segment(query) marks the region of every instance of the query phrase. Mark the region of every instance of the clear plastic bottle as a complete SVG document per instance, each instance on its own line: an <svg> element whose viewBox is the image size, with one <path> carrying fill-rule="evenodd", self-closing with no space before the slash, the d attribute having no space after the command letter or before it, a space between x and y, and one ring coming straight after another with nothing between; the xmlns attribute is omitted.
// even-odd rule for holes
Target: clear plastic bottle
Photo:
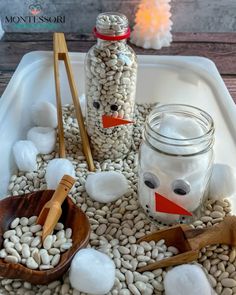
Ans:
<svg viewBox="0 0 236 295"><path fill-rule="evenodd" d="M139 201L149 218L160 223L168 224L177 223L189 223L201 216L205 198L208 192L208 185L212 170L213 158L214 130L214 124L212 118L207 113L200 109L191 106L174 104L159 106L152 111L148 117L143 134L143 141L140 148L139 160L139 174L138 187ZM175 136L178 135L177 129L182 132L183 137Z"/></svg>
<svg viewBox="0 0 236 295"><path fill-rule="evenodd" d="M98 160L124 158L128 153L130 149L132 141L132 123L134 115L134 109L137 71L137 60L136 55L132 48L127 45L126 41L130 32L127 19L123 14L108 12L110 13L103 13L98 15L94 32L97 37L97 44L92 47L87 54L86 63L86 97L87 101L86 120L87 128L91 143L94 158Z"/></svg>

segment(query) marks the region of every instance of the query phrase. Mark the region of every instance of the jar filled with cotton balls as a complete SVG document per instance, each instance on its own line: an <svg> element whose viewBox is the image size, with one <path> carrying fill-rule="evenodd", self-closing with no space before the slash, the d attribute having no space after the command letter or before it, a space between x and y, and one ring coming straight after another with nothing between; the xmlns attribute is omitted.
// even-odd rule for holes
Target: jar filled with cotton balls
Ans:
<svg viewBox="0 0 236 295"><path fill-rule="evenodd" d="M130 30L128 24L128 20L125 15L119 13L107 12L98 15L94 32L97 38L97 43L89 50L86 60L86 90L87 108L86 121L88 133L90 137L94 157L98 160L124 158L128 153L131 147L135 97L137 69L137 60L136 55L132 48L127 45L126 41L130 34Z"/></svg>
<svg viewBox="0 0 236 295"><path fill-rule="evenodd" d="M208 192L208 184L212 172L213 160L214 128L214 123L210 115L200 109L191 106L178 104L171 104L157 106L149 115L144 129L143 138L143 142L140 148L139 178L138 183L139 200L143 208L151 220L164 224L181 223L189 223L201 215L205 198Z"/></svg>

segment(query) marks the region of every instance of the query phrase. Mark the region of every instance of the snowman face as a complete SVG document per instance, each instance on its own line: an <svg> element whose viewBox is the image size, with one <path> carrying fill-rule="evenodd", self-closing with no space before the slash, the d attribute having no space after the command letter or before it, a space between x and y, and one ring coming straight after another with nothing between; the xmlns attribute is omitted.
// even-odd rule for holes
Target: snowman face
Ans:
<svg viewBox="0 0 236 295"><path fill-rule="evenodd" d="M150 218L166 223L172 223L186 220L189 216L194 215L194 211L198 209L201 204L202 199L204 195L208 177L209 163L208 156L203 155L188 157L175 157L162 154L159 154L151 149L150 147L143 144L141 148L141 154L139 174L139 199L142 206L148 214Z"/></svg>
<svg viewBox="0 0 236 295"><path fill-rule="evenodd" d="M98 100L93 101L88 101L88 106L89 110L88 114L89 126L88 126L90 135L95 129L98 135L105 136L103 135L112 137L122 132L123 128L125 131L124 126L127 128L126 124L131 122L131 116L133 112L131 110L129 115L125 113L121 105L117 104L119 102L111 103Z"/></svg>

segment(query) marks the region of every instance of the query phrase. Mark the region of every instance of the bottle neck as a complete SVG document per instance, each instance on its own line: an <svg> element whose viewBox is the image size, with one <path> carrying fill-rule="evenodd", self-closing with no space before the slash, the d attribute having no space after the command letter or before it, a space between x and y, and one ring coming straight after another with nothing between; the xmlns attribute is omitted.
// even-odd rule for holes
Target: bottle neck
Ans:
<svg viewBox="0 0 236 295"><path fill-rule="evenodd" d="M106 12L98 15L96 22L96 29L98 33L107 36L119 36L124 35L127 31L129 27L128 26L128 20L126 16L120 13L114 12Z"/></svg>
<svg viewBox="0 0 236 295"><path fill-rule="evenodd" d="M103 46L107 44L109 45L112 44L126 44L127 37L128 39L130 35L130 29L128 25L128 20L123 14L110 12L105 12L107 13L102 13L98 15L96 23L96 27L94 29L94 34L97 38L98 42L98 46Z"/></svg>
<svg viewBox="0 0 236 295"><path fill-rule="evenodd" d="M112 44L114 44L114 46L118 45L120 46L124 45L123 46L127 44L127 39L119 40L111 41L105 40L98 38L97 39L97 46L100 47L105 47L109 45L110 46Z"/></svg>

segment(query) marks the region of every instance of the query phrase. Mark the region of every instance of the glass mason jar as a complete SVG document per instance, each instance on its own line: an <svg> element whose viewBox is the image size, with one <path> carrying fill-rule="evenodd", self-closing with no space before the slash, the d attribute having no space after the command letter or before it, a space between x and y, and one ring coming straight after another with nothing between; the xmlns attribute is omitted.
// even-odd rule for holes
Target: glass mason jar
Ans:
<svg viewBox="0 0 236 295"><path fill-rule="evenodd" d="M89 51L86 58L86 97L87 101L86 120L87 128L91 143L94 158L98 160L124 158L128 153L130 149L132 140L132 123L134 115L135 92L136 88L137 64L136 54L126 43L127 38L129 37L130 31L127 18L123 14L109 12L111 13L103 13L98 15L94 32L97 37L97 44L92 47Z"/></svg>
<svg viewBox="0 0 236 295"><path fill-rule="evenodd" d="M170 104L157 106L150 114L147 119L143 134L143 141L140 147L139 162L139 173L138 188L139 200L141 205L151 220L164 224L181 223L189 223L201 215L205 198L208 192L208 185L212 170L213 158L214 130L214 123L210 115L200 109L191 106L178 104ZM182 132L185 136L178 136Z"/></svg>

